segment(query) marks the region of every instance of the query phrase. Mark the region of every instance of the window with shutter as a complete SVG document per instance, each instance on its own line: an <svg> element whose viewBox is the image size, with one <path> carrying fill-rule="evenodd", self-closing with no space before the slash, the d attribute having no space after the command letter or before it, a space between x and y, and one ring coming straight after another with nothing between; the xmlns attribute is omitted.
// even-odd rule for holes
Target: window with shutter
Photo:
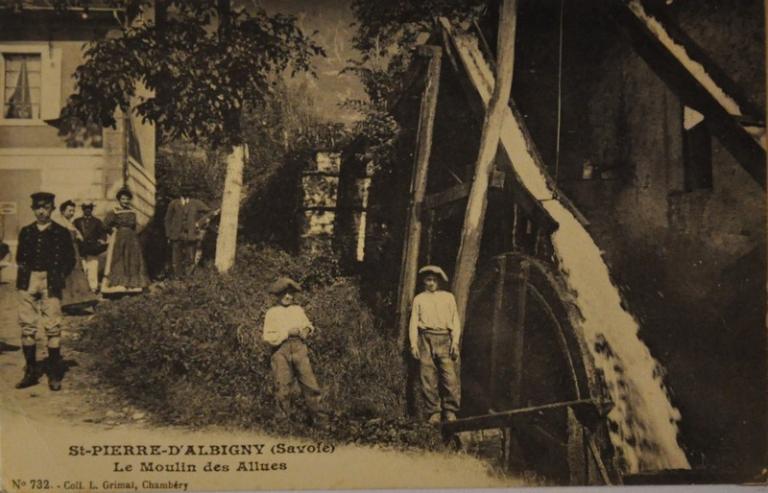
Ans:
<svg viewBox="0 0 768 493"><path fill-rule="evenodd" d="M3 53L4 69L3 119L41 119L41 54L29 54Z"/></svg>
<svg viewBox="0 0 768 493"><path fill-rule="evenodd" d="M0 113L0 124L11 125L38 125L58 118L61 110L61 65L62 49L45 44L15 45L0 45L0 71L3 75L0 79L0 95L2 99L2 109Z"/></svg>

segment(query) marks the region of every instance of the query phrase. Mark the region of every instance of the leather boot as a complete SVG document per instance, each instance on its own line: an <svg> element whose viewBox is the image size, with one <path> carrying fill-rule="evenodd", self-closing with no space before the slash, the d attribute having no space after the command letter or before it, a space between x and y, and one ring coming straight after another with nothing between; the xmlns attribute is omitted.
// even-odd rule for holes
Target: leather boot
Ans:
<svg viewBox="0 0 768 493"><path fill-rule="evenodd" d="M26 363L24 377L15 386L15 388L20 389L28 388L37 384L38 380L36 372L36 346L33 345L29 346L22 346L22 347Z"/></svg>
<svg viewBox="0 0 768 493"><path fill-rule="evenodd" d="M48 379L49 389L53 391L59 391L61 388L61 384L63 369L61 359L60 348L52 348L48 347Z"/></svg>

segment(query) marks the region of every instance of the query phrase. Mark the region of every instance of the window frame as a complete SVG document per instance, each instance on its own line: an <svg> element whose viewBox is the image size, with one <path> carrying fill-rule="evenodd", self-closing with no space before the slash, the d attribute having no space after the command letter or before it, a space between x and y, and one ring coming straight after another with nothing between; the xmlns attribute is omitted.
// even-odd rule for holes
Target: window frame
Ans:
<svg viewBox="0 0 768 493"><path fill-rule="evenodd" d="M45 89L45 79L42 68L45 61L45 51L51 49L47 44L22 44L6 45L0 45L0 88L0 93L5 99L5 54L22 54L39 55L41 64L40 85L40 101L39 118L24 119L16 118L6 118L4 109L5 101L3 98L3 107L0 113L0 126L46 126L47 124L43 118L44 113L43 106L45 99L44 93Z"/></svg>

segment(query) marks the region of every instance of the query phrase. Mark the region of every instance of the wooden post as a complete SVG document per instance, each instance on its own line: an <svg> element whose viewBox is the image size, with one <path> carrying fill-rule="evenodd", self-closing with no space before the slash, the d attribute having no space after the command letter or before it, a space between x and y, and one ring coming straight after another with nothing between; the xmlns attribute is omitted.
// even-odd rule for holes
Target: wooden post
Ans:
<svg viewBox="0 0 768 493"><path fill-rule="evenodd" d="M433 243L434 232L436 217L436 213L435 209L430 209L427 215L426 250L426 263L430 264L432 263Z"/></svg>
<svg viewBox="0 0 768 493"><path fill-rule="evenodd" d="M498 277L495 289L490 342L490 361L489 384L489 401L491 408L495 408L497 385L499 332L503 323L504 305L504 292L506 276L506 268L507 256L502 256L497 259L498 263L497 268Z"/></svg>
<svg viewBox="0 0 768 493"><path fill-rule="evenodd" d="M584 439L584 429L571 408L567 408L567 430L568 434L567 445L567 458L569 473L569 484L573 486L589 485L587 470L587 464L589 459L587 446Z"/></svg>
<svg viewBox="0 0 768 493"><path fill-rule="evenodd" d="M411 197L405 233L398 308L398 339L401 348L407 349L408 335L409 309L416 287L420 243L422 228L422 220L421 216L427 183L429 159L431 151L433 130L438 96L442 51L440 47L432 46L419 46L418 55L430 57L427 72L425 86L421 99L417 135L417 144L411 188Z"/></svg>
<svg viewBox="0 0 768 493"><path fill-rule="evenodd" d="M487 193L501 134L503 120L508 108L514 65L514 46L516 26L516 14L517 0L503 0L499 22L497 74L493 92L484 121L478 157L475 167L475 174L468 200L463 227L463 231L455 268L453 289L462 325L465 320L469 292L475 273L482 235L487 202Z"/></svg>
<svg viewBox="0 0 768 493"><path fill-rule="evenodd" d="M516 202L513 205L513 210L512 233L512 250L514 251L518 250L518 233L517 233L519 221L519 207Z"/></svg>
<svg viewBox="0 0 768 493"><path fill-rule="evenodd" d="M523 350L526 314L527 292L527 284L529 277L530 264L526 261L522 261L519 266L516 281L515 279L517 297L515 306L516 310L516 314L514 323L512 327L513 331L512 338L512 366L513 372L512 391L512 402L514 407L519 407L523 405L522 398L522 390Z"/></svg>

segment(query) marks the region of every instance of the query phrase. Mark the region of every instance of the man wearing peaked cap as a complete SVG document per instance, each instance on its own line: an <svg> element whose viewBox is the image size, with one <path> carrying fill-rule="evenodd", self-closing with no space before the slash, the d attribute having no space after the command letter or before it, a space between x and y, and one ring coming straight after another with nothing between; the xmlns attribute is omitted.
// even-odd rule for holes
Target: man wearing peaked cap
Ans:
<svg viewBox="0 0 768 493"><path fill-rule="evenodd" d="M321 411L319 402L322 391L313 371L309 358L308 350L305 340L316 330L301 307L294 303L293 294L302 289L298 283L287 277L281 277L269 287L269 292L277 297L277 303L266 311L262 337L273 349L270 363L275 382L276 416L283 419L290 415L291 405L290 393L296 379L300 383L306 406L310 412L314 424L324 426L328 418Z"/></svg>
<svg viewBox="0 0 768 493"><path fill-rule="evenodd" d="M65 281L75 264L75 252L70 233L67 229L51 220L51 214L55 205L55 195L45 192L38 192L31 195L35 222L20 229L16 259L18 267L17 288L19 292L18 320L21 329L23 353L26 361L25 373L21 381L15 387L21 389L37 384L36 357L36 334L39 323L43 326L47 335L48 357L48 382L51 390L60 390L63 373L60 350L61 299Z"/></svg>
<svg viewBox="0 0 768 493"><path fill-rule="evenodd" d="M30 195L32 202L32 209L34 210L39 207L46 205L50 205L51 209L55 208L55 195L51 193L45 192L37 192Z"/></svg>

